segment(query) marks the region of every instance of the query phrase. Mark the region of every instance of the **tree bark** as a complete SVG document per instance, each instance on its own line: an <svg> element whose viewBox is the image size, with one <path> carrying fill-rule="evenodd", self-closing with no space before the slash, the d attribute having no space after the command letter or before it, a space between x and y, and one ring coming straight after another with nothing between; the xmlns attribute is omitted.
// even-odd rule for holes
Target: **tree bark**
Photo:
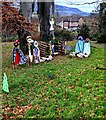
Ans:
<svg viewBox="0 0 106 120"><path fill-rule="evenodd" d="M32 16L32 2L20 2L20 14L25 17L27 22L31 22ZM20 42L20 49L22 50L24 54L28 54L28 47L26 37L30 35L31 37L31 34L27 31L24 29L22 29L18 31L18 34Z"/></svg>
<svg viewBox="0 0 106 120"><path fill-rule="evenodd" d="M20 2L20 11L23 16L26 17L27 22L31 22L32 16L32 2Z"/></svg>
<svg viewBox="0 0 106 120"><path fill-rule="evenodd" d="M99 13L100 19L99 29L100 37L98 40L99 43L106 43L106 3L104 2L102 3L100 3L100 9Z"/></svg>
<svg viewBox="0 0 106 120"><path fill-rule="evenodd" d="M23 29L22 29L18 31L18 35L20 42L20 48L26 56L28 53L28 47L26 37L30 35L31 37L31 34L27 31L26 31Z"/></svg>
<svg viewBox="0 0 106 120"><path fill-rule="evenodd" d="M50 32L49 33L50 25L49 21L51 16L50 13L51 11L50 10L52 9L52 14L54 14L54 2L39 2L39 0L38 1L37 3L38 7L38 11L37 11L39 19L40 25L40 36L42 41L46 41L46 42L50 41L50 36L49 34ZM54 17L53 15L52 17Z"/></svg>
<svg viewBox="0 0 106 120"><path fill-rule="evenodd" d="M49 30L50 26L49 22L50 14L50 2L38 2L38 14L40 25L40 36L42 41L48 41L49 35Z"/></svg>

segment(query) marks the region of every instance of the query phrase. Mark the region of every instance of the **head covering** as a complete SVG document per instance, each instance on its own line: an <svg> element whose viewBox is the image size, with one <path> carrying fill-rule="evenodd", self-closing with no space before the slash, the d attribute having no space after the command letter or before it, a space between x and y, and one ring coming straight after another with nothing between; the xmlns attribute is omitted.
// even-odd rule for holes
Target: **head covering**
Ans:
<svg viewBox="0 0 106 120"><path fill-rule="evenodd" d="M15 42L19 44L19 40L15 40Z"/></svg>
<svg viewBox="0 0 106 120"><path fill-rule="evenodd" d="M53 21L54 21L54 18L50 19Z"/></svg>
<svg viewBox="0 0 106 120"><path fill-rule="evenodd" d="M19 44L19 40L15 40L14 45L14 46L18 46Z"/></svg>
<svg viewBox="0 0 106 120"><path fill-rule="evenodd" d="M91 39L87 38L86 37L85 42L90 42L90 40Z"/></svg>
<svg viewBox="0 0 106 120"><path fill-rule="evenodd" d="M32 38L31 37L31 36L27 36L26 39Z"/></svg>
<svg viewBox="0 0 106 120"><path fill-rule="evenodd" d="M34 41L34 47L38 47L38 42L36 41Z"/></svg>
<svg viewBox="0 0 106 120"><path fill-rule="evenodd" d="M27 36L26 39L28 43L33 43L33 41L31 37L32 36Z"/></svg>
<svg viewBox="0 0 106 120"><path fill-rule="evenodd" d="M78 40L83 40L83 38L84 37L80 36L79 35Z"/></svg>

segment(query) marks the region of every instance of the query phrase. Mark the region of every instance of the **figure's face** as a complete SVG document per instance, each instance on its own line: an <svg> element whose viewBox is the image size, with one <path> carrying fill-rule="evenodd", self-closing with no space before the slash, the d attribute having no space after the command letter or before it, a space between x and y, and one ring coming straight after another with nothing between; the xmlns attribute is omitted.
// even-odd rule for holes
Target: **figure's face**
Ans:
<svg viewBox="0 0 106 120"><path fill-rule="evenodd" d="M14 43L14 46L17 47L18 47L19 44L18 43Z"/></svg>
<svg viewBox="0 0 106 120"><path fill-rule="evenodd" d="M36 40L34 43L35 48L36 47L38 47L38 42Z"/></svg>
<svg viewBox="0 0 106 120"><path fill-rule="evenodd" d="M27 41L29 43L33 43L33 40L30 38L28 38Z"/></svg>
<svg viewBox="0 0 106 120"><path fill-rule="evenodd" d="M50 19L53 21L54 21L54 18Z"/></svg>

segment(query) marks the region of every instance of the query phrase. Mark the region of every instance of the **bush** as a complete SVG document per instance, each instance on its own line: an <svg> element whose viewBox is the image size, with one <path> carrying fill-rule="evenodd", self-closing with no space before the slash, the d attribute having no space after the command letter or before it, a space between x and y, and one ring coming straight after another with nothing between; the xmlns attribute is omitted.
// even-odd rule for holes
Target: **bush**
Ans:
<svg viewBox="0 0 106 120"><path fill-rule="evenodd" d="M89 31L90 31L89 27L85 24L83 24L79 30L79 32L83 37L85 40L88 36L89 39Z"/></svg>
<svg viewBox="0 0 106 120"><path fill-rule="evenodd" d="M9 36L4 35L3 37L2 35L2 42L12 42L16 40L17 38L18 40L18 36L16 35L7 35Z"/></svg>
<svg viewBox="0 0 106 120"><path fill-rule="evenodd" d="M97 42L100 43L106 43L106 35L102 34L100 34L100 36L98 38Z"/></svg>
<svg viewBox="0 0 106 120"><path fill-rule="evenodd" d="M72 36L69 31L68 31L64 29L62 30L55 30L55 36L58 41L71 41L72 40Z"/></svg>
<svg viewBox="0 0 106 120"><path fill-rule="evenodd" d="M99 36L97 40L98 43L106 43L106 28L105 28L103 29L102 29L100 34L99 35Z"/></svg>
<svg viewBox="0 0 106 120"><path fill-rule="evenodd" d="M90 36L93 42L94 41L98 41L99 36L100 38L100 33L98 32L96 32L91 35Z"/></svg>
<svg viewBox="0 0 106 120"><path fill-rule="evenodd" d="M106 3L104 2L102 3L100 3L99 17L100 22L99 25L99 29L100 35L97 41L99 43L106 43L106 10L105 12L106 7Z"/></svg>
<svg viewBox="0 0 106 120"><path fill-rule="evenodd" d="M101 32L97 32L91 35L91 37L93 41L97 41L99 43L106 43L106 35L105 30Z"/></svg>

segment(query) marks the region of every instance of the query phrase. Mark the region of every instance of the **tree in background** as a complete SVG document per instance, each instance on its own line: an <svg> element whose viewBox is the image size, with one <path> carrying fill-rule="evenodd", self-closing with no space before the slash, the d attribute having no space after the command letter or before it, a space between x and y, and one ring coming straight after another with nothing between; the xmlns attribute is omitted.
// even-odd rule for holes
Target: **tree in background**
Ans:
<svg viewBox="0 0 106 120"><path fill-rule="evenodd" d="M25 19L26 21L27 22L31 23L32 17L32 2L20 2L20 8L19 13L27 19ZM22 32L18 31L18 33L20 37L20 48L24 53L28 52L27 43L26 38L27 36L31 36L31 32L29 31L27 31L23 29L20 31ZM21 36L21 34L22 34L22 35Z"/></svg>
<svg viewBox="0 0 106 120"><path fill-rule="evenodd" d="M27 19L19 13L19 11L15 8L10 5L12 3L7 2L3 2L2 5L2 33L4 37L6 33L7 35L7 32L10 34L18 35L18 37L21 43L21 41L22 41L26 42L25 41L27 34L31 33L32 35L36 37L37 29L36 24L34 23L27 22ZM25 51L24 50L23 46L25 45L24 43L20 46L21 50Z"/></svg>
<svg viewBox="0 0 106 120"><path fill-rule="evenodd" d="M98 39L98 42L101 43L106 43L106 2L102 2L104 3L100 3L100 6L99 17L100 15L99 20L100 18L99 31L100 35Z"/></svg>
<svg viewBox="0 0 106 120"><path fill-rule="evenodd" d="M33 6L32 2L20 2L20 13L25 17L27 22L31 22L32 16L32 4Z"/></svg>
<svg viewBox="0 0 106 120"><path fill-rule="evenodd" d="M38 11L37 11L39 19L40 25L40 36L42 41L49 41L50 35L49 36L50 23L49 22L51 14L50 16L50 14L51 10L50 12L51 8L52 5L52 10L54 10L54 2L48 2L44 1L46 2L41 2L38 0L37 4L38 6Z"/></svg>
<svg viewBox="0 0 106 120"><path fill-rule="evenodd" d="M89 28L86 24L84 24L80 27L79 32L80 35L81 33L81 37L82 35L84 39L87 39L85 38L90 37L89 34L90 29Z"/></svg>
<svg viewBox="0 0 106 120"><path fill-rule="evenodd" d="M54 17L54 0L53 0L50 2L45 2L47 1L41 2L41 0L38 0L37 3L38 7L38 11L37 11L39 19L40 25L40 39L44 41L49 41L50 36L49 33L50 26L49 21L51 17ZM32 8L34 8L33 3L35 2L20 2L20 12L26 19L27 17L27 21L30 22L31 22L31 18L32 12L33 11Z"/></svg>

